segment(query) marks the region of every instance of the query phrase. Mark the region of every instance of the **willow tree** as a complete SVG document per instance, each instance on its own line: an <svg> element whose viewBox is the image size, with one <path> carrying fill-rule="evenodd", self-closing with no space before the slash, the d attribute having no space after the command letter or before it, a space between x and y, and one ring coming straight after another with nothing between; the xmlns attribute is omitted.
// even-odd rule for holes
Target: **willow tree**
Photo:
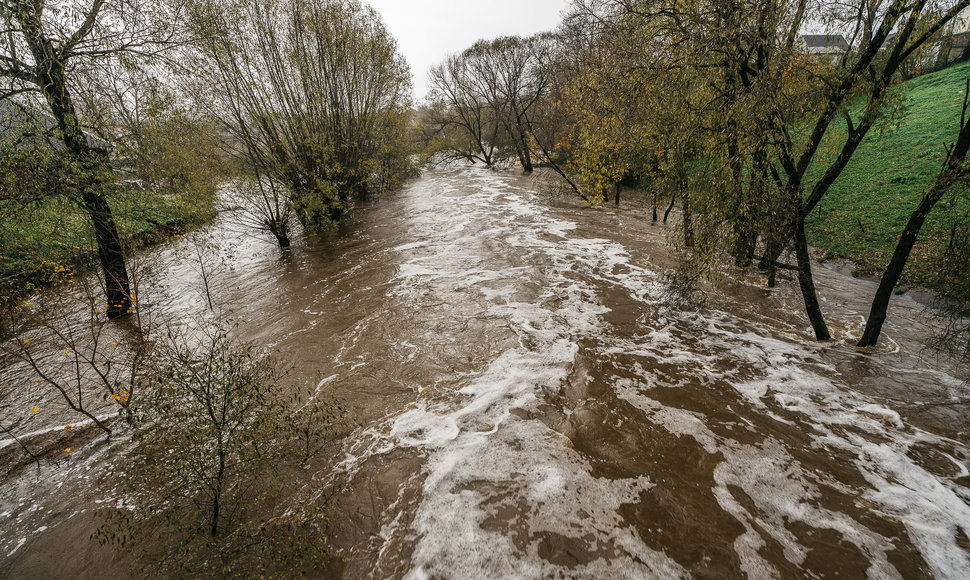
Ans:
<svg viewBox="0 0 970 580"><path fill-rule="evenodd" d="M540 34L532 37L504 36L487 41L479 41L463 53L482 95L486 98L496 118L502 126L509 147L515 154L525 172L533 172L532 149L528 131L537 103L545 96L551 79L548 64L553 36L548 34Z"/></svg>
<svg viewBox="0 0 970 580"><path fill-rule="evenodd" d="M445 158L462 158L473 162L480 161L489 166L514 156L526 173L533 170L533 154L529 128L538 103L545 96L550 82L548 60L553 40L552 35L543 34L530 37L504 36L489 40L480 40L460 53L450 57L430 70L431 89L428 99L430 103L424 119L426 138L432 153L443 154Z"/></svg>
<svg viewBox="0 0 970 580"><path fill-rule="evenodd" d="M198 0L192 3L192 17L200 42L189 72L196 80L200 100L225 127L229 142L259 183L274 182L285 188L299 221L309 230L332 229L354 200L400 184L410 168L404 138L410 110L410 72L393 39L374 10L352 0ZM281 243L285 237L274 231Z"/></svg>
<svg viewBox="0 0 970 580"><path fill-rule="evenodd" d="M79 71L94 68L101 63L126 59L130 62L154 55L173 44L180 8L178 2L143 2L139 0L0 0L0 99L16 101L27 109L40 108L41 126L52 125L53 148L65 155L71 179L60 190L84 210L94 229L99 261L104 274L108 317L116 318L130 312L132 299L123 246L107 195L116 180L106 151L90 138L85 126L86 112L79 105L78 95L89 88L79 81Z"/></svg>

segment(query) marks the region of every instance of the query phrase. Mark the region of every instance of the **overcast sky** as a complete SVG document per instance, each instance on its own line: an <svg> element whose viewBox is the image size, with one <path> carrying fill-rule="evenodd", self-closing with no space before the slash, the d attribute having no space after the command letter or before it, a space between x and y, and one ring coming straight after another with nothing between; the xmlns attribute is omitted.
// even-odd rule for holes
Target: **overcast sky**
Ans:
<svg viewBox="0 0 970 580"><path fill-rule="evenodd" d="M414 76L414 90L416 97L423 98L427 91L427 71L433 65L443 60L446 55L463 50L479 39L507 35L528 35L553 29L558 25L569 0L492 0L470 1L444 0L364 0L380 13L390 33L397 39L402 53L407 60Z"/></svg>

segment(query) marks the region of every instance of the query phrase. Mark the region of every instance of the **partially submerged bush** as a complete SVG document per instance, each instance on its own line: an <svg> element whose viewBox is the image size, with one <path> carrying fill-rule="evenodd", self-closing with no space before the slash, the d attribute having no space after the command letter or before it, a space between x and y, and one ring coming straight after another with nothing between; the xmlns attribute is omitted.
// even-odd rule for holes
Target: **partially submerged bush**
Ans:
<svg viewBox="0 0 970 580"><path fill-rule="evenodd" d="M307 495L318 491L299 487L306 463L343 429L345 412L330 398L311 391L294 395L283 387L281 374L271 359L253 346L234 346L224 325L203 331L195 343L172 333L158 349L160 363L155 374L153 403L146 413L149 421L134 450L132 460L122 467L129 492L118 508L103 512L104 523L95 534L102 543L135 543L143 548L138 564L163 575L232 574L243 572L262 574L279 562L281 570L298 573L322 564L327 556L320 540L328 525L322 511L329 497L311 499Z"/></svg>

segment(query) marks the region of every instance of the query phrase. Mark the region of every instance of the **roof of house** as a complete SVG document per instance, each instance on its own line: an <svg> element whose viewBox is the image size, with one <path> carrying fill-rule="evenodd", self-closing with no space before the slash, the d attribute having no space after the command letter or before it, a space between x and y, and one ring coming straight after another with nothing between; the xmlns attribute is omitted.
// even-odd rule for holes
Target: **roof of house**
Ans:
<svg viewBox="0 0 970 580"><path fill-rule="evenodd" d="M0 142L22 138L23 134L23 129L28 123L30 118L24 110L16 105L14 101L10 99L0 99Z"/></svg>
<svg viewBox="0 0 970 580"><path fill-rule="evenodd" d="M834 52L847 49L850 46L843 36L838 34L809 34L807 35L801 35L800 38L809 52Z"/></svg>
<svg viewBox="0 0 970 580"><path fill-rule="evenodd" d="M62 145L57 135L55 122L42 110L32 109L29 103L16 102L12 99L0 99L0 145L12 145L16 147L33 147L61 149ZM111 144L100 137L84 129L84 134L88 142L89 146L100 149L111 149Z"/></svg>

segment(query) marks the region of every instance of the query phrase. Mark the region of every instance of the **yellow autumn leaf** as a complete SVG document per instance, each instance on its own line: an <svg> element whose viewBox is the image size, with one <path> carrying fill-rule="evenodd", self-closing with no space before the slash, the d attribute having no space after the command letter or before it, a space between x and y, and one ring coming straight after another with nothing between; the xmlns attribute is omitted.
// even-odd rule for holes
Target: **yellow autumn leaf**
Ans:
<svg viewBox="0 0 970 580"><path fill-rule="evenodd" d="M64 449L64 452L69 453L71 452L71 448L69 447Z"/></svg>
<svg viewBox="0 0 970 580"><path fill-rule="evenodd" d="M39 406L35 406L29 410L31 411L29 412L34 413L40 410L40 408Z"/></svg>
<svg viewBox="0 0 970 580"><path fill-rule="evenodd" d="M71 430L73 427L73 426L69 424L67 425L63 428L67 431Z"/></svg>

